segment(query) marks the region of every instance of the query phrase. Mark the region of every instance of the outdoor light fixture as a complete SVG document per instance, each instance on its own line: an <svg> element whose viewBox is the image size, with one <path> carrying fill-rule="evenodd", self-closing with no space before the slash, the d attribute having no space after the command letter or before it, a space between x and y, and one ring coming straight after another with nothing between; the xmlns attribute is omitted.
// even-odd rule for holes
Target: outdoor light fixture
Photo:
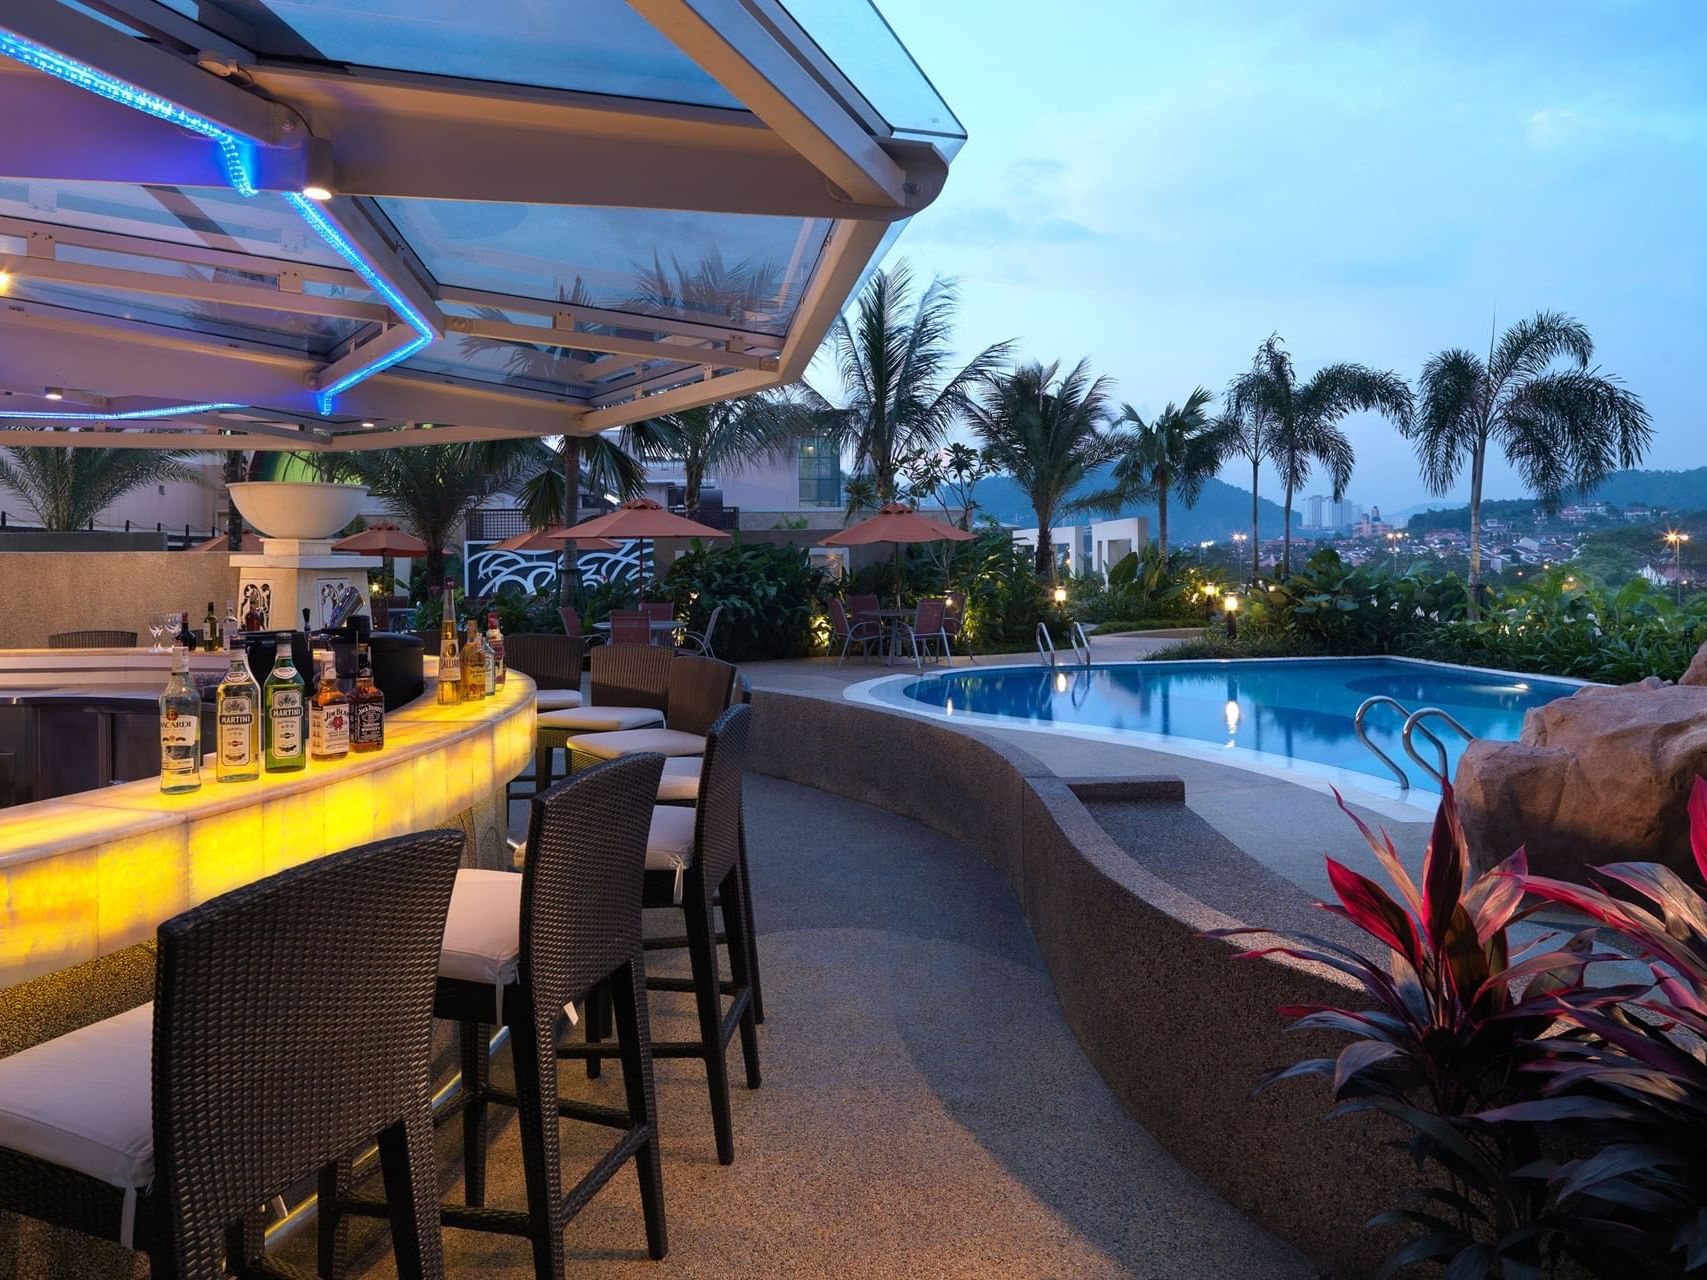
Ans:
<svg viewBox="0 0 1707 1280"><path fill-rule="evenodd" d="M0 269L0 294L7 292L10 286L12 277L8 272Z"/></svg>
<svg viewBox="0 0 1707 1280"><path fill-rule="evenodd" d="M1067 601L1067 592L1065 587L1061 586L1056 586L1053 591L1053 601L1057 606L1065 605Z"/></svg>
<svg viewBox="0 0 1707 1280"><path fill-rule="evenodd" d="M372 420L363 420L360 425L365 429L374 429L378 424Z"/></svg>
<svg viewBox="0 0 1707 1280"><path fill-rule="evenodd" d="M1064 693L1068 692L1069 686L1069 681L1066 674L1058 672L1055 678L1055 688L1057 693Z"/></svg>
<svg viewBox="0 0 1707 1280"><path fill-rule="evenodd" d="M1230 639L1235 639L1237 635L1237 623L1236 616L1239 605L1238 596L1228 592L1223 598L1222 604L1225 616L1226 635Z"/></svg>
<svg viewBox="0 0 1707 1280"><path fill-rule="evenodd" d="M64 400L64 393L63 389L56 387L49 387L44 390L44 398L49 401L57 402Z"/></svg>
<svg viewBox="0 0 1707 1280"><path fill-rule="evenodd" d="M131 421L162 419L176 416L233 410L246 407L236 403L204 403L175 405L154 409L119 412L105 411L16 411L0 408L0 419L63 421ZM64 393L58 389L49 389L46 399L61 400Z"/></svg>
<svg viewBox="0 0 1707 1280"><path fill-rule="evenodd" d="M331 199L333 194L328 187L316 185L309 185L302 189L301 194L309 199L319 202L323 202Z"/></svg>

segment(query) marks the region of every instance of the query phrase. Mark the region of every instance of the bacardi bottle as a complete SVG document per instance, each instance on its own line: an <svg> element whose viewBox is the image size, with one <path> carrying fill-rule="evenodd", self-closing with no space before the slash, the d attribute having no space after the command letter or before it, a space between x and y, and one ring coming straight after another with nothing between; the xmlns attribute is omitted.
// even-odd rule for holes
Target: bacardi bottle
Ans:
<svg viewBox="0 0 1707 1280"><path fill-rule="evenodd" d="M315 761L340 760L348 754L350 747L350 697L339 687L333 653L327 652L320 657L318 687L309 707L310 741L310 755Z"/></svg>
<svg viewBox="0 0 1707 1280"><path fill-rule="evenodd" d="M247 663L246 652L233 635L228 642L230 665L216 692L216 774L220 782L250 781L259 777L261 766L261 691Z"/></svg>
<svg viewBox="0 0 1707 1280"><path fill-rule="evenodd" d="M307 760L304 682L294 666L293 656L287 643L281 641L275 661L263 688L263 704L265 720L265 768L268 773L304 770Z"/></svg>
<svg viewBox="0 0 1707 1280"><path fill-rule="evenodd" d="M453 585L448 577L444 584L437 691L437 702L441 705L455 704L461 700L461 657L456 630Z"/></svg>
<svg viewBox="0 0 1707 1280"><path fill-rule="evenodd" d="M504 687L507 671L505 641L499 623L497 612L493 610L488 612L486 639L493 653L494 681L496 689Z"/></svg>
<svg viewBox="0 0 1707 1280"><path fill-rule="evenodd" d="M201 786L201 697L189 679L187 648L175 645L172 651L172 668L167 685L160 695L161 790L167 794L195 791Z"/></svg>
<svg viewBox="0 0 1707 1280"><path fill-rule="evenodd" d="M354 690L350 697L351 707L350 750L357 752L370 752L382 749L384 742L384 695L374 682L371 667L368 646L362 642L358 647L358 673Z"/></svg>

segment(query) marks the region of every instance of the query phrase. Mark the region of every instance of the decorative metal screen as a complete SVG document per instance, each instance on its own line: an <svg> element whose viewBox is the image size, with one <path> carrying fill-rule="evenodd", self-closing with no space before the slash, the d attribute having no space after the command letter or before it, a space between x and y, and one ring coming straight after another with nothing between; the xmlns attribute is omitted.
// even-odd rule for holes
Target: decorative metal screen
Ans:
<svg viewBox="0 0 1707 1280"><path fill-rule="evenodd" d="M492 596L507 586L531 595L556 591L561 556L553 552L523 552L490 550L491 539L464 542L465 592L480 597ZM578 553L577 564L583 583L594 584L617 580L643 581L650 576L652 559L649 541L628 540L611 551L587 551Z"/></svg>

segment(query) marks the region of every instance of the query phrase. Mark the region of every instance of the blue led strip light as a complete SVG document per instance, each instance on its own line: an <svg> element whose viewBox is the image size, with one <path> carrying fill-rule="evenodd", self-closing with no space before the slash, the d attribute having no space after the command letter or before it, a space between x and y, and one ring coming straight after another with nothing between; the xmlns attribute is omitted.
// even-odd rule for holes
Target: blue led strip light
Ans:
<svg viewBox="0 0 1707 1280"><path fill-rule="evenodd" d="M0 419L71 421L126 421L160 419L177 416L233 410L248 407L237 403L204 403L166 406L158 409L117 412L71 411L32 411L14 412L0 408Z"/></svg>
<svg viewBox="0 0 1707 1280"><path fill-rule="evenodd" d="M231 186L245 198L259 194L249 167L254 144L241 136L170 101L0 28L0 53L95 94L209 138L218 146ZM434 330L417 309L376 270L345 235L311 200L297 192L284 192L284 198L310 226L418 335L409 343L348 374L316 393L316 405L322 416L330 415L336 395L374 374L403 361L437 339ZM82 420L119 419L127 415L0 415L4 416ZM244 406L191 406L179 412Z"/></svg>
<svg viewBox="0 0 1707 1280"><path fill-rule="evenodd" d="M207 137L217 144L229 182L242 196L254 196L257 192L248 167L253 144L224 128L161 97L99 71L87 65L0 29L0 53L97 95Z"/></svg>
<svg viewBox="0 0 1707 1280"><path fill-rule="evenodd" d="M336 395L372 375L403 361L435 340L433 328L412 304L381 275L315 203L299 193L285 193L285 198L300 215L416 333L417 337L407 344L344 376L317 393L317 407L323 416L330 414Z"/></svg>

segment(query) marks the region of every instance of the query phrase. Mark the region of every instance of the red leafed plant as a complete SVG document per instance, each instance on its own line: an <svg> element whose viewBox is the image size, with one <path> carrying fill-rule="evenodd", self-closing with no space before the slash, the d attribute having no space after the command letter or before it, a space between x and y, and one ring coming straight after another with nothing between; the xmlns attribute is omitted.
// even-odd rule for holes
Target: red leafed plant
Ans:
<svg viewBox="0 0 1707 1280"><path fill-rule="evenodd" d="M1620 957L1594 951L1587 932L1558 945L1550 936L1516 959L1509 956L1506 929L1521 916L1527 865L1522 848L1493 870L1468 883L1469 853L1449 786L1441 799L1418 885L1408 874L1384 829L1378 836L1344 805L1397 894L1330 857L1326 868L1339 902L1317 904L1352 924L1379 945L1369 953L1312 934L1289 935L1254 929L1220 930L1210 937L1269 933L1283 942L1244 953L1246 959L1279 954L1328 966L1353 980L1371 1001L1368 1009L1320 1005L1282 1007L1294 1030L1335 1031L1353 1038L1334 1058L1310 1058L1267 1074L1257 1088L1306 1074L1329 1078L1338 1114L1374 1110L1390 1116L1410 1131L1406 1146L1421 1170L1433 1169L1436 1184L1416 1191L1412 1203L1378 1215L1369 1225L1402 1225L1414 1233L1389 1259L1383 1274L1423 1260L1443 1263L1451 1279L1540 1277L1544 1260L1575 1250L1569 1242L1586 1233L1559 1213L1555 1189L1537 1171L1543 1133L1536 1125L1491 1120L1487 1113L1535 1096L1535 1070L1550 1059L1552 1008L1563 995L1579 991L1589 962ZM1512 996L1512 982L1529 981L1521 1002Z"/></svg>
<svg viewBox="0 0 1707 1280"><path fill-rule="evenodd" d="M1651 980L1632 987L1561 988L1530 1004L1570 1028L1564 1037L1547 1041L1552 1051L1525 1064L1539 1081L1539 1097L1493 1109L1481 1118L1496 1123L1524 1122L1573 1129L1585 1154L1545 1169L1560 1207L1618 1219L1640 1230L1649 1250L1639 1263L1616 1274L1653 1276L1707 1272L1707 942L1707 902L1667 867L1645 863L1620 863L1597 868L1598 876L1647 901L1649 907L1589 887L1535 876L1525 886L1536 897L1582 912L1622 940L1621 946L1647 963ZM1696 866L1707 880L1707 781L1696 778L1688 804L1689 833Z"/></svg>

